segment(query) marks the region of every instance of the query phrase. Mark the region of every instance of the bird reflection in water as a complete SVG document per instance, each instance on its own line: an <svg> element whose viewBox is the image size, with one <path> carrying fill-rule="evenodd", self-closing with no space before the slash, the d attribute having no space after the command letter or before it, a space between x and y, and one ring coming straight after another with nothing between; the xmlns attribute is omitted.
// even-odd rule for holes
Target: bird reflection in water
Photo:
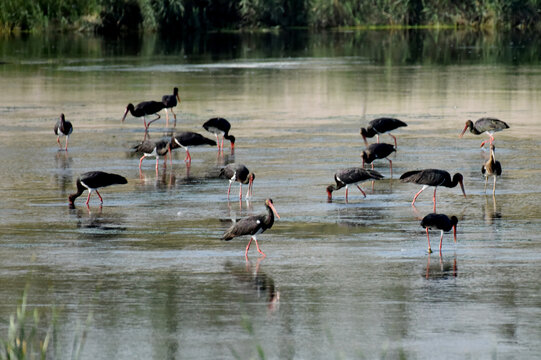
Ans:
<svg viewBox="0 0 541 360"><path fill-rule="evenodd" d="M498 205L497 207L496 199L495 195L492 195L492 204L489 204L490 200L488 195L485 195L485 224L491 225L495 222L493 221L502 218L501 209Z"/></svg>
<svg viewBox="0 0 541 360"><path fill-rule="evenodd" d="M148 175L140 171L139 174L139 178L142 186L148 186L152 185L154 187L158 189L170 189L174 187L176 183L176 176L173 170L168 172L164 170L161 174L157 174L154 176Z"/></svg>
<svg viewBox="0 0 541 360"><path fill-rule="evenodd" d="M68 193L68 188L71 188L73 175L72 174L71 167L72 159L67 151L59 151L55 153L55 162L57 170L54 177L59 189L60 189L63 196Z"/></svg>
<svg viewBox="0 0 541 360"><path fill-rule="evenodd" d="M233 276L234 279L239 283L244 285L251 290L250 293L255 293L258 299L262 299L266 302L268 310L271 312L278 310L279 306L280 294L275 285L274 279L260 269L260 264L263 258L258 258L254 266L250 260L246 258L245 266L235 265L229 261L224 265L224 269Z"/></svg>
<svg viewBox="0 0 541 360"><path fill-rule="evenodd" d="M431 256L432 255L428 254L427 259L427 263L424 276L428 280L443 280L451 278L455 278L458 276L457 259L455 254L452 260L444 261L440 255L437 263L431 265Z"/></svg>
<svg viewBox="0 0 541 360"><path fill-rule="evenodd" d="M92 210L88 207L86 207L87 217L84 210L70 205L70 214L77 218L77 228L91 229L95 229L107 232L110 232L107 234L102 232L100 237L107 236L105 237L115 236L116 232L121 231L125 231L127 227L122 226L123 220L123 215L112 213L103 214L103 206L100 205L97 210Z"/></svg>
<svg viewBox="0 0 541 360"><path fill-rule="evenodd" d="M243 203L242 199L239 199L238 204L239 204L238 209L238 213L237 215L236 205L235 208L231 205L237 203L234 201L232 202L228 199L227 205L228 209L228 216L234 224L238 218L245 216L252 215L253 210L253 206L251 201L252 200L248 199L245 200L246 204L245 209L248 212L244 213L243 210Z"/></svg>

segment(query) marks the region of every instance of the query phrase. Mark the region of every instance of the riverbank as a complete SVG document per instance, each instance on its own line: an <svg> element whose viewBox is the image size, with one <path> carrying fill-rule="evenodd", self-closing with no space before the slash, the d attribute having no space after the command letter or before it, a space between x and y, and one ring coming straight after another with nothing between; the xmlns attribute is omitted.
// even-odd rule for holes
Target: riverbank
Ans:
<svg viewBox="0 0 541 360"><path fill-rule="evenodd" d="M0 6L0 33L36 32L45 31L73 31L112 34L131 32L152 32L183 33L197 31L292 28L326 29L337 28L393 28L397 29L425 27L441 27L487 29L537 29L540 20L539 1L533 0L518 2L510 0L463 1L456 4L450 2L414 0L397 4L390 0L366 3L349 0L331 2L322 0L293 1L289 0L250 0L226 2L208 2L200 3L184 0L166 2L154 2L150 0L67 0L63 1L39 0L32 2L21 0L4 0Z"/></svg>

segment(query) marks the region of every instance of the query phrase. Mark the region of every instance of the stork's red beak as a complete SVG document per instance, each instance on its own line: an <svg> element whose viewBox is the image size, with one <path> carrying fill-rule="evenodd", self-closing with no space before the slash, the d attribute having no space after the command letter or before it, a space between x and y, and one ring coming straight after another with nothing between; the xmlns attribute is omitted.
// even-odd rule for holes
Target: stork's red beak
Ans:
<svg viewBox="0 0 541 360"><path fill-rule="evenodd" d="M365 146L368 146L368 143L366 139L366 136L362 135L364 143L365 143Z"/></svg>
<svg viewBox="0 0 541 360"><path fill-rule="evenodd" d="M124 122L125 119L129 111L129 110L127 107L126 110L121 120L121 122Z"/></svg>
<svg viewBox="0 0 541 360"><path fill-rule="evenodd" d="M464 196L466 199L466 195L463 183L461 180L459 183Z"/></svg>
<svg viewBox="0 0 541 360"><path fill-rule="evenodd" d="M468 128L468 124L466 124L466 125L459 136L461 139Z"/></svg>
<svg viewBox="0 0 541 360"><path fill-rule="evenodd" d="M269 200L269 203L268 204L271 209L276 217L279 219L280 219L280 217L273 205Z"/></svg>

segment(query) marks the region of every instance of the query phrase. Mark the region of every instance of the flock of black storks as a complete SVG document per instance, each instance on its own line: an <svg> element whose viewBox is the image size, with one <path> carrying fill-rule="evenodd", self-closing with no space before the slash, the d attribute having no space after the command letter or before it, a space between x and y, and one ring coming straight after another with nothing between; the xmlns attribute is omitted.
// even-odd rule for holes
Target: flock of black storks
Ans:
<svg viewBox="0 0 541 360"><path fill-rule="evenodd" d="M197 133L184 131L156 141L146 139L149 125L160 118L159 111L165 108L168 127L168 108L174 116L174 126L176 126L176 115L172 109L181 101L176 86L172 95L164 95L161 102L153 101L141 102L135 106L130 102L122 118L123 123L129 111L135 117L142 117L145 129L145 139L132 149L143 154L139 161L140 171L144 157L156 157L156 172L158 172L159 158L164 156L164 167L168 156L172 165L171 151L179 147L186 151L185 162L189 165L191 158L189 151L189 146L208 145L217 145L219 151L223 151L223 139L230 140L232 153L235 145L235 137L229 134L232 125L224 118L212 118L203 124L204 129L216 136L216 142ZM366 146L365 150L361 153L362 167L351 167L337 171L334 175L335 184L329 185L326 189L329 201L332 200L332 192L345 187L345 200L348 201L348 186L355 185L366 198L366 195L358 183L382 179L383 175L374 170L373 162L377 159L388 159L390 166L390 172L392 178L392 161L388 158L397 148L397 139L390 132L401 127L407 127L406 122L393 118L383 117L370 121L366 128L361 128L360 133ZM456 227L458 220L455 216L450 217L436 213L436 191L438 186L453 188L459 184L463 194L466 198L462 176L459 172L451 176L448 171L437 169L407 171L399 177L402 182L418 184L423 186L413 197L412 207L422 191L429 187L434 187L433 200L433 212L425 216L421 221L421 226L426 229L428 244L428 252L432 253L428 229L441 229L439 251L441 256L443 233L454 230L454 239L456 243ZM275 216L280 219L271 198L265 200L266 214L247 217L233 224L222 236L221 240L229 240L239 236L247 235L251 236L245 251L246 258L253 239L259 253L265 256L258 243L256 236L273 226ZM494 177L493 195L495 193L496 179L502 172L501 164L495 160L494 133L509 128L506 123L498 119L485 117L473 122L469 119L460 135L461 138L468 128L475 136L484 133L489 134L490 154L488 161L481 168L485 178L485 192L489 175ZM88 189L86 204L88 208L91 193L96 192L102 204L103 200L97 188L120 184L127 184L127 179L120 175L98 171L91 171L80 175L76 182L77 192L69 196L69 204L73 206L75 199ZM249 184L245 197L250 199L255 176L245 165L238 163L230 163L221 169L220 176L229 180L227 198L229 199L232 183L239 182L239 199L242 199L242 184ZM59 120L54 127L54 131L57 136L57 143L61 149L60 136L66 136L64 151L68 149L68 139L73 130L72 125L62 113ZM394 144L379 143L379 135L386 133L394 139ZM366 138L377 137L377 142L369 145ZM146 116L157 116L147 123ZM371 164L373 169L365 169L365 164ZM481 148L487 142L483 141Z"/></svg>
<svg viewBox="0 0 541 360"><path fill-rule="evenodd" d="M337 171L334 175L335 184L327 186L328 201L332 199L332 192L344 187L346 188L345 198L348 202L348 185L356 185L366 198L366 194L358 184L365 181L374 181L384 178L381 174L373 169L373 161L377 159L388 159L390 166L390 172L392 178L392 161L388 157L397 149L397 140L390 132L398 128L407 126L406 122L393 118L383 117L370 121L367 127L360 130L366 149L361 153L362 167L351 167ZM433 212L425 216L421 221L421 226L426 229L428 244L428 252L432 253L428 230L433 228L441 230L439 252L441 257L443 233L454 229L454 239L456 243L456 227L458 220L455 216L449 217L444 214L436 214L436 191L438 186L442 186L452 188L460 185L464 197L466 197L462 174L457 173L452 176L448 171L437 169L425 169L419 170L407 171L399 177L402 182L422 185L421 189L414 195L411 205L415 206L416 199L427 187L434 187L433 200ZM485 133L489 135L490 149L490 156L487 162L483 165L481 170L485 177L485 192L489 176L494 176L493 194L495 194L496 179L502 172L501 164L495 160L493 133L509 128L506 123L498 119L486 117L478 120L474 123L470 120L467 121L465 127L460 135L461 138L469 127L471 133L478 135ZM394 145L385 143L379 143L379 135L386 133L394 139ZM377 137L377 142L369 145L366 138ZM372 170L364 170L365 164L372 164ZM487 142L482 141L481 148Z"/></svg>
<svg viewBox="0 0 541 360"><path fill-rule="evenodd" d="M135 117L142 117L145 130L144 140L131 149L142 155L139 160L139 170L141 170L143 160L147 157L156 157L156 173L158 173L160 156L164 158L164 166L166 166L168 155L172 165L171 152L178 148L184 149L186 153L185 161L188 167L191 162L189 147L203 145L217 146L219 152L223 152L224 140L228 140L231 145L231 150L233 154L236 138L229 133L231 125L226 119L218 117L209 119L202 125L204 129L216 137L216 141L205 137L201 134L189 131L173 132L170 137L154 141L147 138L149 126L154 122L160 119L159 111L166 109L166 126L169 127L168 109L173 115L175 128L177 119L173 108L181 102L176 86L172 95L164 95L161 102L157 101L144 101L134 106L132 103L128 104L120 122L124 122L128 113ZM280 218L270 198L264 202L268 213L261 215L248 217L234 223L222 236L222 240L229 240L239 236L252 235L245 251L246 258L252 241L255 241L258 252L264 256L257 241L257 235L272 227L274 220L274 216ZM75 200L85 191L89 192L85 203L88 208L91 194L95 191L103 205L103 199L98 191L99 188L114 185L127 183L127 179L121 175L99 171L92 171L81 174L76 180L77 192L69 195L69 205L74 206ZM230 163L221 169L220 177L230 180L227 195L229 199L232 184L238 181L240 186L238 199L242 199L242 184L248 184L246 199L251 198L253 191L253 183L255 176L244 164L236 163ZM68 138L74 129L71 122L65 120L65 115L61 114L60 119L54 127L54 131L57 136L57 143L61 147L60 136L67 136L64 150L68 150ZM154 118L147 121L147 116L154 116Z"/></svg>

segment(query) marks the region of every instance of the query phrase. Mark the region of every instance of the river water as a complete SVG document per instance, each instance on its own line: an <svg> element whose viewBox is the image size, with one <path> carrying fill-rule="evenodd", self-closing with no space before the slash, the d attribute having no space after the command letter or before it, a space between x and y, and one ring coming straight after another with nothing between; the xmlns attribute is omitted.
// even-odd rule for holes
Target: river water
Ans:
<svg viewBox="0 0 541 360"><path fill-rule="evenodd" d="M42 332L50 325L51 308L58 308L54 353L69 358L78 334L87 333L80 359L187 359L276 358L284 359L385 358L453 359L536 358L541 351L541 208L540 168L541 45L537 36L463 33L451 31L298 33L218 34L175 40L151 36L109 39L72 35L29 36L0 40L0 147L2 154L0 192L0 315L3 338L24 288L28 286L28 304L43 313ZM227 117L237 141L233 155L227 144L223 156L212 146L191 148L192 164L187 168L182 150L175 153L173 164L155 171L153 159L145 160L139 173L137 156L129 150L145 136L141 120L130 116L121 124L126 105L171 94L173 87L179 87L178 129L206 133L201 126L209 117ZM360 152L365 148L358 130L372 119L384 116L398 117L409 125L395 131L399 150L392 155L393 175L385 159L374 163L385 179L361 185L367 197L352 187L347 203L343 188L328 203L325 189L338 169L361 165ZM456 245L450 233L444 235L442 256L427 253L426 235L419 219L432 211L432 190L421 193L414 209L410 201L421 186L401 183L397 178L406 171L434 167L464 174L465 199L458 188L437 188L438 212L459 217ZM478 146L487 136L459 135L466 120L488 116L500 118L511 126L495 135L496 156L504 168L493 197L480 171L489 154ZM247 261L243 256L248 236L225 242L219 240L233 219L265 212L264 200L271 197L280 216L272 228L258 237L265 259L252 248ZM70 209L67 199L80 172L101 170L125 175L129 184L102 189L103 208L94 194L87 210L84 193ZM244 163L256 174L252 201L238 201L238 184L233 185L231 201L226 196L228 181L217 177L221 166L232 161ZM74 127L67 152L58 150L53 127L62 112ZM169 133L161 119L150 126L151 140ZM432 248L437 249L439 231L431 231ZM390 136L382 135L379 141L392 142Z"/></svg>

